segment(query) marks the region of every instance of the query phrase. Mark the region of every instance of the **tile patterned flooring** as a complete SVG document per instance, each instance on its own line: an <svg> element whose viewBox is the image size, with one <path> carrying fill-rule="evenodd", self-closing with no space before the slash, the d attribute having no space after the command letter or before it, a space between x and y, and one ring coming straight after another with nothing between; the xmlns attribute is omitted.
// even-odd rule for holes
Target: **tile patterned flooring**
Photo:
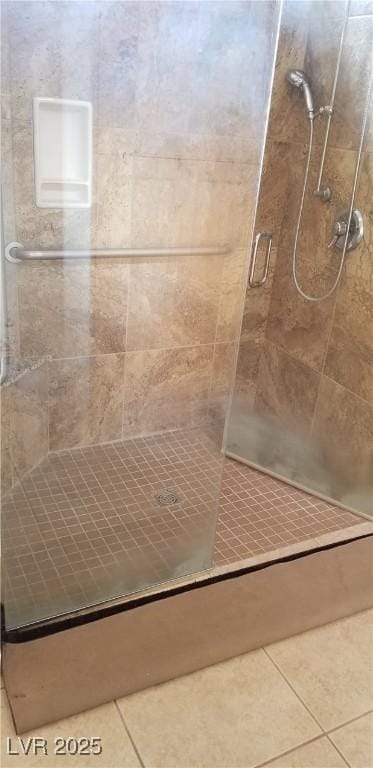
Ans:
<svg viewBox="0 0 373 768"><path fill-rule="evenodd" d="M362 523L362 518L263 473L238 462L227 459L224 468L215 543L215 563L220 565L233 563L253 556L271 552L291 545L316 539L325 534L342 530Z"/></svg>
<svg viewBox="0 0 373 768"><path fill-rule="evenodd" d="M11 737L13 746L17 743L5 694L2 690L2 767L7 768L23 765L38 768L42 766L97 766L103 768L244 768L344 768L373 768L373 681L372 674L373 610L369 610L251 652L189 675L140 692L81 714L38 729L37 735L48 740L49 757L19 757L6 755L6 737ZM93 735L102 739L102 756L53 756L53 744L56 737L88 737Z"/></svg>
<svg viewBox="0 0 373 768"><path fill-rule="evenodd" d="M113 598L209 567L214 546L214 565L224 566L359 524L361 518L239 463L224 458L211 437L197 430L53 453L22 480L3 503L3 539L6 556L3 570L7 626L11 627ZM162 507L156 496L166 489L176 494L177 502Z"/></svg>

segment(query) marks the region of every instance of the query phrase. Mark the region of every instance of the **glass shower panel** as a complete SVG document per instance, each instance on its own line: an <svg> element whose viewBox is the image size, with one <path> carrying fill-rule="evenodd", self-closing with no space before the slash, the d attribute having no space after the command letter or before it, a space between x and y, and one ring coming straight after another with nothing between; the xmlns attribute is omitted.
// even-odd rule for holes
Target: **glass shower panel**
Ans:
<svg viewBox="0 0 373 768"><path fill-rule="evenodd" d="M241 320L239 312L247 242L255 199L279 13L278 3L164 2L46 2L3 2L4 199L9 351L7 378L3 388L3 502L5 619L11 628L110 600L211 566L223 461L222 431Z"/></svg>
<svg viewBox="0 0 373 768"><path fill-rule="evenodd" d="M372 103L370 99L373 59L373 15L353 15L355 4L331 3L284 4L260 191L254 233L271 232L273 241L271 269L263 287L247 289L231 413L226 432L226 453L363 514L373 514L372 424L372 311L373 291L371 263L372 137ZM348 251L337 289L327 300L312 302L299 295L295 285L292 264L295 234L308 148L308 120L302 95L285 80L288 66L305 70L317 108L331 103L335 76L336 88L329 133L325 116L314 120L314 143L295 259L299 284L308 295L321 296L331 288L338 272L342 251L329 246L339 216L349 210L357 167L358 173L354 207L361 211L365 237L355 250ZM322 182L331 188L331 199L325 202L312 193L317 189L325 135L327 140Z"/></svg>

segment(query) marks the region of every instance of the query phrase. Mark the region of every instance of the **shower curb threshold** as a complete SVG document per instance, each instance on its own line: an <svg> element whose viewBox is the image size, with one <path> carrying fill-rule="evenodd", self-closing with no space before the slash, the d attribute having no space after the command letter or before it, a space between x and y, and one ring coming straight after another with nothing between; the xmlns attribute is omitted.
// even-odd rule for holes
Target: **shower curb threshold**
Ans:
<svg viewBox="0 0 373 768"><path fill-rule="evenodd" d="M249 565L227 572L200 575L188 584L169 586L155 594L133 596L131 600L58 621L4 633L3 674L17 731L21 733L140 690L192 672L271 643L366 609L373 605L373 531L360 531L359 535L347 540L325 542L312 549Z"/></svg>

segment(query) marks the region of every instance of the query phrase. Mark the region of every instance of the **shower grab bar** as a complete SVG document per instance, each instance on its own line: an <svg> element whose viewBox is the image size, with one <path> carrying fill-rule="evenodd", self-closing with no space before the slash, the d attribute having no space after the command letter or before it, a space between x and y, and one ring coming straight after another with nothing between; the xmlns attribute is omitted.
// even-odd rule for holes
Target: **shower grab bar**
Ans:
<svg viewBox="0 0 373 768"><path fill-rule="evenodd" d="M79 259L90 258L112 258L127 257L131 258L142 257L173 256L204 255L221 255L228 254L231 249L226 246L206 247L192 247L156 248L137 248L78 250L30 250L24 247L21 243L15 242L11 242L6 246L5 253L7 260L14 263L37 260Z"/></svg>
<svg viewBox="0 0 373 768"><path fill-rule="evenodd" d="M265 283L268 276L272 244L272 233L260 232L256 236L252 248L249 269L248 285L252 288L256 288L261 286ZM254 276L259 245L262 238L268 239L262 276L260 280L254 280Z"/></svg>

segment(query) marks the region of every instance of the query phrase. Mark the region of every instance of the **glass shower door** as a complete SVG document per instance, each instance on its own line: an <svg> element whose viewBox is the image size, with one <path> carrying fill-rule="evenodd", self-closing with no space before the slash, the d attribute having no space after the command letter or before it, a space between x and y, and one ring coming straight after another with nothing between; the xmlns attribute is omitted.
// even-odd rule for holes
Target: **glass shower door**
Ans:
<svg viewBox="0 0 373 768"><path fill-rule="evenodd" d="M234 365L248 230L256 187L273 58L277 8L273 3L231 3L77 2L3 2L3 90L5 97L3 140L3 170L9 350L7 379L2 391L3 431L3 517L5 614L7 627L12 628L111 600L211 566L223 461L222 428ZM261 89L248 87L254 70Z"/></svg>

